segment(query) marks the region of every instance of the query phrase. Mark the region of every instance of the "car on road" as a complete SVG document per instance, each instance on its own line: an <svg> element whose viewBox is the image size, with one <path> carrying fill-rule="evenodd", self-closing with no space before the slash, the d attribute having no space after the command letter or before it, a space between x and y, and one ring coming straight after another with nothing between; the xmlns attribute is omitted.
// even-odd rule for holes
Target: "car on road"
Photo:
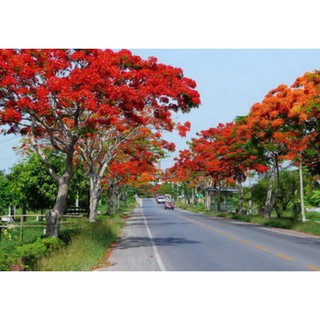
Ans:
<svg viewBox="0 0 320 320"><path fill-rule="evenodd" d="M165 203L166 199L164 196L160 195L156 197L156 200L158 204L161 203Z"/></svg>
<svg viewBox="0 0 320 320"><path fill-rule="evenodd" d="M170 200L166 200L165 203L164 208L167 209L172 209L173 211L174 207L174 202Z"/></svg>

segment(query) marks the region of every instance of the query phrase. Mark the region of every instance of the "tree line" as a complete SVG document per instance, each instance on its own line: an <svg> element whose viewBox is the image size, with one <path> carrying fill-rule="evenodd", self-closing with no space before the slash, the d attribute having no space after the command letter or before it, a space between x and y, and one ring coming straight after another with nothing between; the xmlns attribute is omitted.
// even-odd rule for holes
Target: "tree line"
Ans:
<svg viewBox="0 0 320 320"><path fill-rule="evenodd" d="M214 194L219 211L223 188L232 186L237 188L237 212L240 214L244 212L244 197L243 186L250 175L254 174L265 177L267 182L265 187L264 204L259 204L259 212L266 217L270 217L271 213L275 208L279 212L279 205L285 198L284 186L280 178L286 179L285 173L281 174L281 169L289 164L300 170L300 184L294 191L300 188L302 193L303 179L303 172L307 174L314 186L315 193L313 199L317 198L317 188L319 191L320 156L320 71L314 71L297 78L291 86L281 85L267 93L262 101L253 105L247 116L237 116L234 121L227 123L221 123L214 127L201 131L190 141L188 149L180 151L173 167L166 171L167 179L187 186L191 188L201 188L206 194L207 210L210 210L212 193L208 190L215 190ZM303 203L299 212L303 212ZM290 182L285 186L290 189Z"/></svg>

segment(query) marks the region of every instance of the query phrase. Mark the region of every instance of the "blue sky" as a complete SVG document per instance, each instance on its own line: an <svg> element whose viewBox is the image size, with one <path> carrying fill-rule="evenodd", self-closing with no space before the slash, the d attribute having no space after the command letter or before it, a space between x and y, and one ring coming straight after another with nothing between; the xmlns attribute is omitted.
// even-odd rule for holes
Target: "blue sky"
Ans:
<svg viewBox="0 0 320 320"><path fill-rule="evenodd" d="M246 115L253 104L262 100L268 91L283 83L290 86L297 77L308 71L313 71L320 68L320 49L298 49L294 50L290 49L131 49L132 52L146 58L150 56L156 56L159 62L182 68L185 76L191 78L196 81L198 90L201 96L202 105L198 108L185 115L177 114L175 120L192 122L192 129L186 138L181 138L176 134L166 134L165 138L177 144L177 150L187 148L186 143L200 131L221 123L232 121L237 115ZM18 156L11 148L19 142L19 137L8 136L0 137L0 170L7 170L18 160ZM177 152L161 162L162 169L172 165L172 158L177 155Z"/></svg>
<svg viewBox="0 0 320 320"><path fill-rule="evenodd" d="M186 142L196 135L196 132L215 126L219 123L224 123L234 120L236 116L246 115L253 104L262 100L268 91L283 83L290 86L297 77L308 71L313 71L320 68L320 50L285 49L193 49L163 50L132 50L144 58L154 55L161 62L182 68L185 76L194 79L197 83L197 88L201 95L202 105L197 109L192 110L189 114L180 116L181 121L189 120L192 124L191 130L185 139L181 139L177 134L166 134L169 139L176 143L178 150L187 147ZM171 167L173 157L178 153L176 152L173 156L162 161L162 168Z"/></svg>

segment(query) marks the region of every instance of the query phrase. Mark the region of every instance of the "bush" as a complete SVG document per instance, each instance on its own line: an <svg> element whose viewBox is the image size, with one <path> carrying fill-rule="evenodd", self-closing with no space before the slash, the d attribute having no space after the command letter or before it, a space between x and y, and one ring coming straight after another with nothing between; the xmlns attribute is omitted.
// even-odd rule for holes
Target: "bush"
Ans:
<svg viewBox="0 0 320 320"><path fill-rule="evenodd" d="M293 229L293 228L295 225L295 223L293 219L286 219L272 218L263 222L263 225L278 228L289 229Z"/></svg>
<svg viewBox="0 0 320 320"><path fill-rule="evenodd" d="M42 257L50 255L54 251L61 248L66 244L60 239L55 237L51 238L46 238L38 239L34 242L16 247L10 254L2 252L0 254L0 271L9 271L36 270L38 260Z"/></svg>
<svg viewBox="0 0 320 320"><path fill-rule="evenodd" d="M44 238L40 241L45 245L46 249L46 255L49 254L51 254L53 251L58 250L61 248L65 245L64 241L58 238L54 237L46 237L48 238Z"/></svg>
<svg viewBox="0 0 320 320"><path fill-rule="evenodd" d="M43 241L39 239L33 243L28 244L17 247L14 254L21 262L23 265L25 270L32 270L36 269L37 261L40 257L45 255L47 251L48 251L46 245L42 242Z"/></svg>
<svg viewBox="0 0 320 320"><path fill-rule="evenodd" d="M245 222L251 222L251 216L247 215L234 214L232 217L234 219L239 220Z"/></svg>
<svg viewBox="0 0 320 320"><path fill-rule="evenodd" d="M310 205L316 206L320 206L320 190L314 190L310 196L308 196L306 200L308 201Z"/></svg>
<svg viewBox="0 0 320 320"><path fill-rule="evenodd" d="M8 271L12 270L11 267L12 264L13 266L16 262L16 260L12 257L7 254L0 252L0 271Z"/></svg>

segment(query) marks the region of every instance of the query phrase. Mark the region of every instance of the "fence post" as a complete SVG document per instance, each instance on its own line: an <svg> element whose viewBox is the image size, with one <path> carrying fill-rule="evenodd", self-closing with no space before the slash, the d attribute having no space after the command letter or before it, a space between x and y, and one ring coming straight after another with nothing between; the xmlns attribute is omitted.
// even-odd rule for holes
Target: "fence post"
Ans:
<svg viewBox="0 0 320 320"><path fill-rule="evenodd" d="M23 231L24 225L23 221L24 223L23 215L21 215L20 218L20 243L23 244Z"/></svg>

